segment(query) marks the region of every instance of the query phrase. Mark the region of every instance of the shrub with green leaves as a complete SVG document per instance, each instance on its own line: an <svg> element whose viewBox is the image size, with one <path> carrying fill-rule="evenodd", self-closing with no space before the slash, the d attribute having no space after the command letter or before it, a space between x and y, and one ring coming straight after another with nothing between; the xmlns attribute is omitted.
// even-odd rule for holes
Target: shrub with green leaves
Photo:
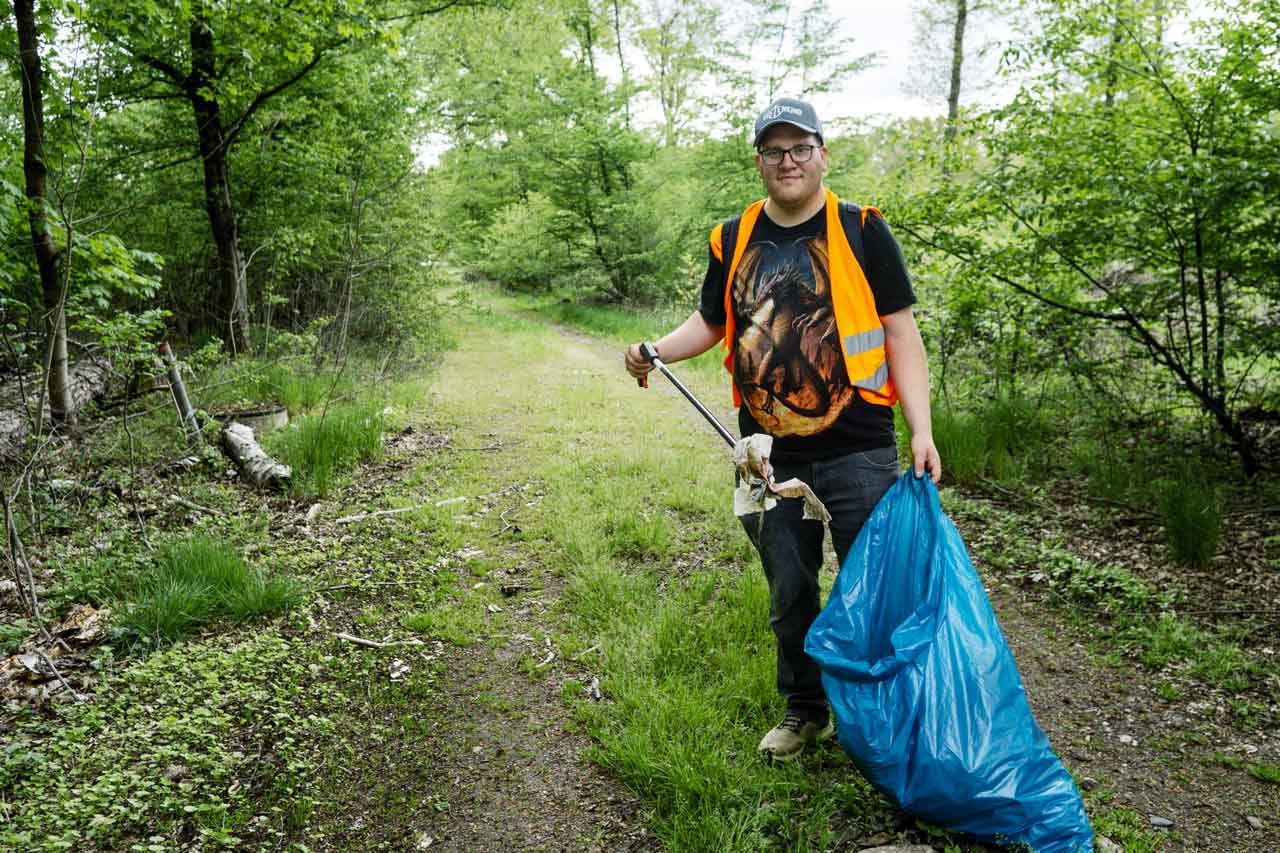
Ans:
<svg viewBox="0 0 1280 853"><path fill-rule="evenodd" d="M242 622L283 612L301 602L301 590L295 583L282 579L266 577L226 545L203 537L198 537L173 544L164 551L154 571L141 577L136 600L123 608L116 622L124 636L137 643L161 646L170 644L214 622Z"/></svg>
<svg viewBox="0 0 1280 853"><path fill-rule="evenodd" d="M574 240L559 235L573 232L564 228L567 214L542 193L530 192L526 197L501 208L489 230L489 239L477 262L482 271L509 286L527 290L546 290L575 265Z"/></svg>

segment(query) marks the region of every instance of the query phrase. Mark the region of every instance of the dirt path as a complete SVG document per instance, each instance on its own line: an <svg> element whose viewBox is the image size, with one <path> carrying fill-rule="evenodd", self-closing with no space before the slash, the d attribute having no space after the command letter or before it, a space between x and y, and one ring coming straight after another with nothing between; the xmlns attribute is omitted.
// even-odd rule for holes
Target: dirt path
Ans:
<svg viewBox="0 0 1280 853"><path fill-rule="evenodd" d="M1167 850L1210 851L1254 851L1270 853L1280 849L1280 787L1256 779L1223 761L1276 761L1280 750L1276 732L1243 732L1224 723L1219 700L1194 695L1177 702L1160 697L1151 677L1128 666L1104 667L1092 661L1086 636L1034 602L1024 601L1014 589L1000 588L992 597L1002 626L1017 661L1036 717L1065 762L1085 788L1102 787L1115 793L1111 803L1130 808L1150 822L1160 817L1170 822Z"/></svg>
<svg viewBox="0 0 1280 853"><path fill-rule="evenodd" d="M430 656L435 685L419 707L420 733L388 749L411 748L424 755L421 771L406 773L374 754L351 755L346 777L399 773L393 785L414 792L414 810L392 832L386 807L351 789L326 821L328 849L535 850L652 850L660 847L645 829L646 804L589 761L590 743L573 719L563 695L568 686L592 684L590 649L570 660L556 653L556 639L565 633L562 579L539 561L536 545L511 536L524 514L538 511L537 500L526 497L477 513L475 537L463 547L485 551L499 566L476 584L503 586L504 598L488 606L494 622L476 644L439 646ZM1275 734L1244 735L1223 725L1189 697L1181 703L1163 701L1137 670L1104 667L1091 659L1080 632L1019 595L1016 587L993 584L993 599L1042 727L1082 784L1112 791L1113 803L1130 807L1147 821L1160 817L1172 823L1165 850L1274 851L1280 848L1280 790L1214 758L1215 754L1276 762ZM535 437L507 432L503 396L495 391L478 419L473 411L440 440L455 448L483 448L468 461L471 483L515 483L527 453L573 453L572 429ZM543 381L587 388L599 382L624 382L617 353L594 340L561 330L556 345L528 353ZM454 371L451 388L491 388L504 369L501 355L466 345L449 356L444 372ZM656 377L651 395L636 395L636 416L659 419L658 402L676 392ZM411 437L391 455L408 467L431 454ZM708 454L719 440L687 406L687 428L705 431ZM437 395L429 408L448 413L457 401ZM386 726L405 733L395 711L383 707ZM433 434L440 424L423 423L416 434ZM716 406L730 426L729 411Z"/></svg>

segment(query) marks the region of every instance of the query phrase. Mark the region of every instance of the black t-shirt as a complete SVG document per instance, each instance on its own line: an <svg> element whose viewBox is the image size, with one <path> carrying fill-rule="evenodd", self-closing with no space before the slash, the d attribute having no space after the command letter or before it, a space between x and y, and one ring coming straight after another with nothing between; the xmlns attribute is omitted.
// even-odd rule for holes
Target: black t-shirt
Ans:
<svg viewBox="0 0 1280 853"><path fill-rule="evenodd" d="M762 211L749 237L740 233L737 240L749 239L733 282L735 325L733 377L744 399L738 417L742 436L766 431L774 437L772 457L780 461L800 462L889 446L895 443L892 408L865 402L849 380L829 295L829 271L825 208L805 222L790 228L777 225ZM866 275L880 316L888 315L915 303L915 298L903 256L884 219L872 213L867 217L862 233ZM724 265L711 252L698 310L710 325L725 325Z"/></svg>

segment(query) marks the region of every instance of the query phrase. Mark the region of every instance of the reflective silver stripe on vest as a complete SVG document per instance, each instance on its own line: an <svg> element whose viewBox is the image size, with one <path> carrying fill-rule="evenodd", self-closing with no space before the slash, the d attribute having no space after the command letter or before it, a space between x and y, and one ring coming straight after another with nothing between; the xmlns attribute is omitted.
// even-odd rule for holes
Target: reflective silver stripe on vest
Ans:
<svg viewBox="0 0 1280 853"><path fill-rule="evenodd" d="M844 340L844 351L846 356L856 355L884 345L885 335L883 327L879 327L868 331L846 336Z"/></svg>
<svg viewBox="0 0 1280 853"><path fill-rule="evenodd" d="M882 362L876 371L869 376L854 382L855 386L874 391L879 391L889 379L889 370L887 362Z"/></svg>

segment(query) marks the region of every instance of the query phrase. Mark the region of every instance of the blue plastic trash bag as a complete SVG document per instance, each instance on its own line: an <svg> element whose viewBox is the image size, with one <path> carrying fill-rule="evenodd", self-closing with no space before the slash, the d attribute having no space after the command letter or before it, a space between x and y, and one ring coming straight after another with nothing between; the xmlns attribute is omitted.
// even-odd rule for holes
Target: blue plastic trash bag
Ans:
<svg viewBox="0 0 1280 853"><path fill-rule="evenodd" d="M1040 853L1091 852L1093 835L1078 790L1031 713L1016 665L957 529L942 512L934 484L907 472L882 498L852 546L827 604L807 634L806 652L821 665L823 683L836 720L839 742L869 781L909 813L991 843L1029 846Z"/></svg>

